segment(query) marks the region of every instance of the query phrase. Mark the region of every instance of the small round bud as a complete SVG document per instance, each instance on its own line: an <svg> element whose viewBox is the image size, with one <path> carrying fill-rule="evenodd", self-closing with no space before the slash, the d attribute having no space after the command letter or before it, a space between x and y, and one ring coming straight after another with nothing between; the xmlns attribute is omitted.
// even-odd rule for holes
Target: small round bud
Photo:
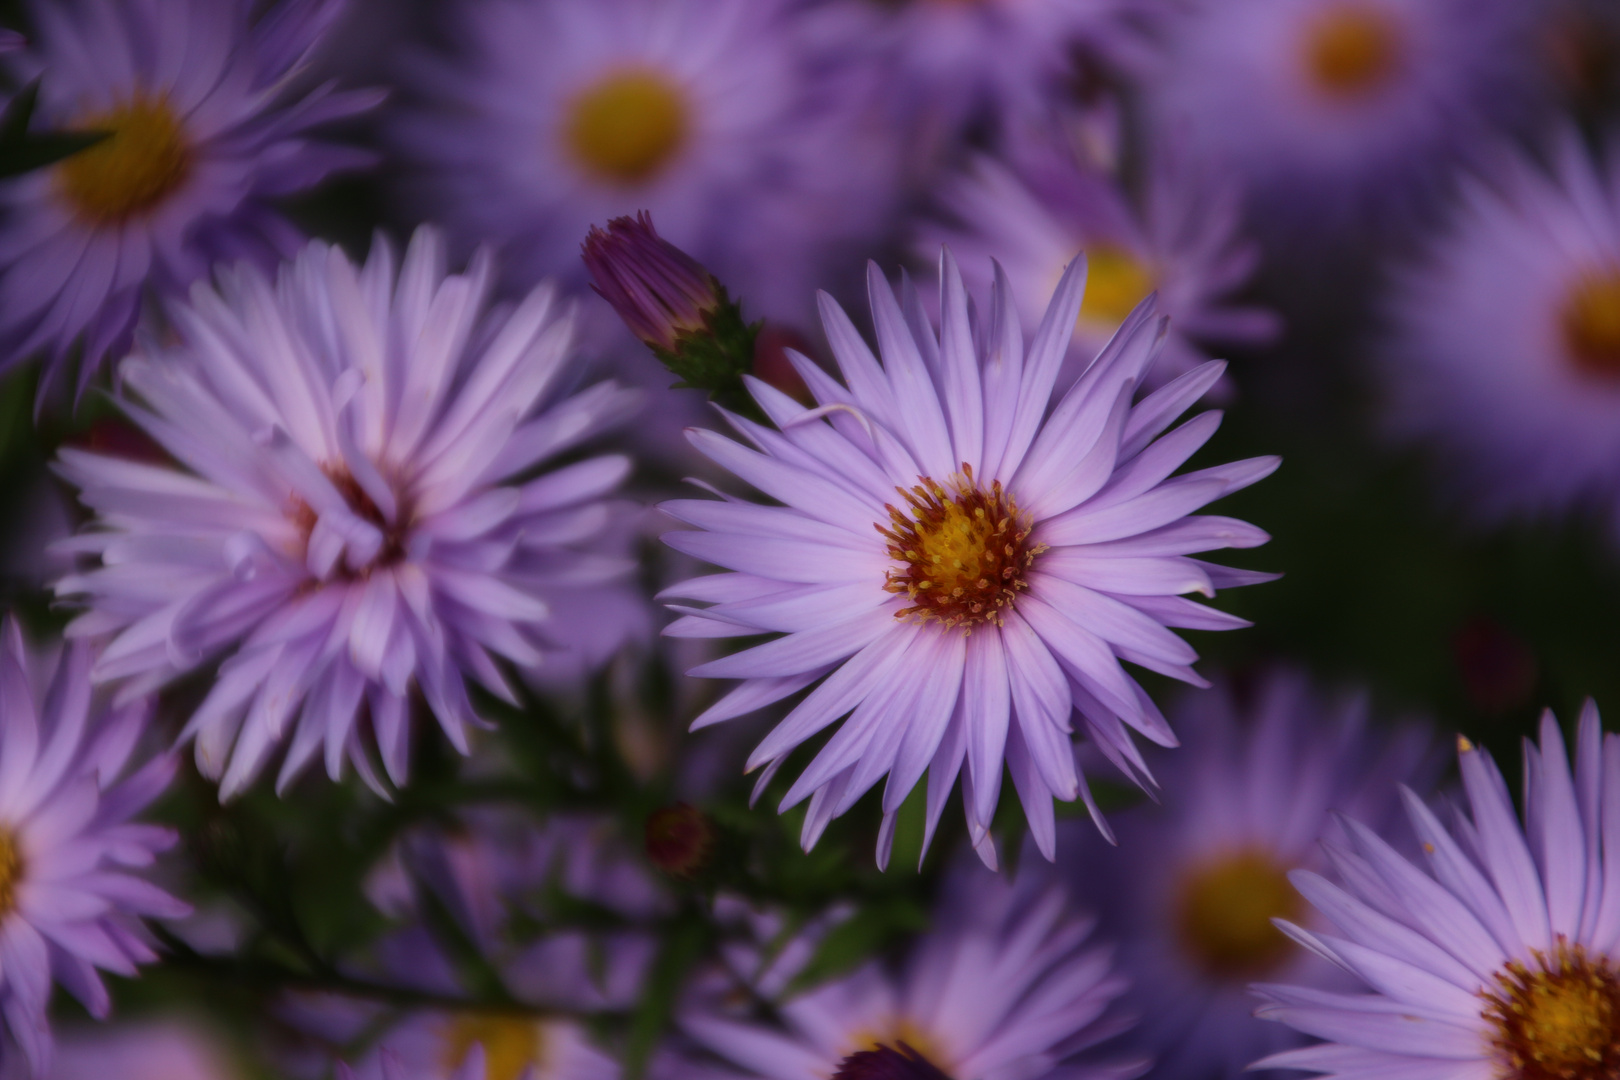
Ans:
<svg viewBox="0 0 1620 1080"><path fill-rule="evenodd" d="M716 840L714 826L702 811L684 802L679 802L655 811L648 816L645 826L645 847L649 860L660 869L677 878L692 878L706 868L713 856Z"/></svg>

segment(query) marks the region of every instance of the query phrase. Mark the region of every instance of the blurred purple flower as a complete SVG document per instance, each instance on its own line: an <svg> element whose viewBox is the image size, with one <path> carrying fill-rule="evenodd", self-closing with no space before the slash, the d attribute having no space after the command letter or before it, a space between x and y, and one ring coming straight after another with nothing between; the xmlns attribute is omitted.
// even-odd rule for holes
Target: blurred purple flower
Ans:
<svg viewBox="0 0 1620 1080"><path fill-rule="evenodd" d="M1223 297L1243 286L1257 264L1258 250L1240 237L1239 191L1190 169L1177 155L1161 151L1148 166L1143 208L1138 212L1114 178L1084 161L1080 151L1049 130L1009 140L1003 161L982 155L940 186L937 198L952 220L920 226L914 248L929 259L944 244L962 261L971 290L988 290L991 258L1000 263L1019 302L1019 316L1029 326L1041 318L1040 301L1082 249L1088 258L1088 283L1063 387L1088 365L1135 306L1151 292L1158 292L1160 310L1171 319L1170 334L1147 380L1155 386L1210 359L1195 340L1247 345L1268 343L1281 331L1277 317L1267 310L1224 304Z"/></svg>
<svg viewBox="0 0 1620 1080"><path fill-rule="evenodd" d="M1276 458L1257 458L1169 478L1219 425L1220 413L1207 412L1159 438L1219 377L1223 366L1212 361L1133 405L1134 391L1165 340L1165 322L1145 300L1075 386L1054 405L1052 391L1082 306L1085 260L1070 264L1027 352L1011 287L998 275L986 321L978 322L949 253L942 255L942 333L935 334L908 280L901 305L874 263L868 277L882 367L837 303L822 295L823 324L848 387L800 355L788 354L820 405L810 410L755 379L749 389L779 431L729 416L752 448L710 431L690 431L694 446L784 506L704 500L666 502L664 510L697 529L665 535L670 546L732 572L694 578L663 593L711 606L670 605L683 615L666 634L720 638L779 632L783 637L701 665L692 674L744 681L694 721L695 729L751 712L819 683L754 751L747 768L764 768L756 796L797 746L842 717L849 717L788 791L782 809L811 798L800 840L811 847L827 824L888 773L877 859L886 864L898 807L928 771L927 832L930 839L959 771L971 839L988 864L996 859L988 832L1007 765L1042 853L1054 857L1054 798L1091 800L1076 767L1070 737L1074 712L1115 765L1140 782L1152 782L1127 729L1169 746L1176 738L1121 660L1198 685L1194 651L1166 627L1231 628L1247 624L1180 596L1270 579L1188 558L1189 553L1261 544L1267 534L1243 522L1191 512L1272 472Z"/></svg>
<svg viewBox="0 0 1620 1080"><path fill-rule="evenodd" d="M236 1065L219 1039L206 1029L184 1021L170 1020L126 1022L96 1029L76 1028L59 1032L54 1063L49 1075L51 1080L164 1080L251 1080L247 1070Z"/></svg>
<svg viewBox="0 0 1620 1080"><path fill-rule="evenodd" d="M1550 170L1514 151L1503 152L1490 172L1465 184L1464 201L1447 231L1431 243L1427 258L1404 269L1393 284L1382 374L1391 400L1388 426L1398 437L1432 443L1475 511L1488 520L1514 513L1555 513L1584 502L1605 514L1620 533L1620 162L1612 151L1596 162L1573 131L1563 133Z"/></svg>
<svg viewBox="0 0 1620 1080"><path fill-rule="evenodd" d="M596 457L533 476L533 470L627 414L636 395L605 383L566 397L575 369L571 318L543 286L515 307L486 312L492 267L481 253L465 275L447 275L439 236L423 228L397 271L394 251L381 237L361 269L327 244L314 242L272 282L254 266L236 266L173 312L179 340L152 344L123 365L128 415L177 460L177 468L64 449L59 468L100 518L68 546L102 564L59 581L56 592L88 606L69 633L111 639L95 666L97 681L128 680L126 694L141 693L216 657L224 657L217 680L189 722L200 766L228 798L251 781L279 745L288 744L278 783L282 787L324 747L328 773L337 778L346 755L374 786L364 733L368 727L392 781L405 782L411 688L418 688L450 740L464 753L473 716L464 678L511 699L496 656L525 667L543 664L549 589L612 582L632 564L593 550L614 513L606 498L631 468L623 456Z"/></svg>
<svg viewBox="0 0 1620 1080"><path fill-rule="evenodd" d="M773 1001L785 1029L768 1028L724 1011L725 1001L687 1005L679 1023L690 1036L747 1075L768 1080L884 1080L897 1065L900 1077L1029 1080L1055 1075L1077 1080L1124 1080L1141 1072L1144 1063L1080 1063L1072 1059L1121 1031L1127 1022L1110 1008L1126 984L1113 967L1110 948L1091 939L1095 919L1075 912L1065 891L1031 874L1012 884L998 877L958 872L947 882L930 930L915 941L900 972L871 960L850 975L799 993L786 992L814 948L809 933L776 940L761 957L733 950L756 992ZM893 1054L909 1050L912 1061L895 1061Z"/></svg>
<svg viewBox="0 0 1620 1080"><path fill-rule="evenodd" d="M111 1004L99 970L133 977L137 965L158 959L142 933L139 917L178 918L190 907L128 871L147 866L176 839L170 830L129 821L166 788L176 768L172 756L158 757L119 781L147 724L149 710L144 703L103 711L92 705L89 648L76 643L53 655L30 652L15 621L8 618L0 629L0 1012L35 1076L49 1071L53 1036L46 1013L54 979L98 1019L107 1016Z"/></svg>
<svg viewBox="0 0 1620 1080"><path fill-rule="evenodd" d="M1446 168L1500 126L1521 121L1546 88L1526 38L1536 31L1540 8L1510 0L1192 0L1180 18L1166 22L1164 56L1141 76L1151 112L1163 130L1184 131L1192 150L1247 178L1255 224L1279 232L1365 229L1388 213L1402 221L1444 178Z"/></svg>
<svg viewBox="0 0 1620 1080"><path fill-rule="evenodd" d="M500 242L512 282L524 287L547 275L583 284L577 246L593 223L649 209L664 235L707 265L720 279L746 282L751 309L763 312L803 303L828 252L881 227L888 196L865 133L875 110L865 77L843 65L820 63L801 39L791 0L472 0L455 8L457 22L446 29L451 51L416 55L411 64L412 102L390 125L390 138L409 167L403 181L409 201L467 242Z"/></svg>
<svg viewBox="0 0 1620 1080"><path fill-rule="evenodd" d="M1123 945L1123 962L1133 978L1126 1004L1144 1019L1132 1037L1137 1048L1156 1055L1155 1076L1170 1080L1238 1075L1254 1058L1295 1042L1284 1029L1256 1021L1248 985L1255 978L1285 978L1317 987L1341 985L1339 973L1291 944L1270 922L1275 917L1300 918L1304 906L1286 879L1290 869L1322 867L1321 837L1340 833L1331 815L1342 812L1379 825L1393 821L1399 809L1395 783L1426 784L1440 763L1424 730L1413 726L1389 734L1370 729L1364 700L1326 700L1294 672L1264 676L1250 707L1240 706L1229 688L1189 696L1174 714L1185 742L1167 761L1163 779L1170 796L1164 805L1140 806L1117 817L1119 847L1075 865L1071 878L1079 894L1094 901Z"/></svg>
<svg viewBox="0 0 1620 1080"><path fill-rule="evenodd" d="M377 92L337 92L331 84L300 88L297 77L342 6L342 0L286 0L269 7L246 0L71 0L61 3L31 2L37 33L29 49L6 62L20 76L44 73L36 125L111 131L108 139L62 162L0 185L0 271L0 331L7 343L1 362L11 363L43 351L49 360L42 395L62 372L76 344L80 346L79 390L95 375L108 351L124 348L148 288L161 296L181 295L219 259L250 258L268 266L303 243L295 228L271 208L270 200L308 190L332 172L370 164L368 152L312 141L311 130L369 109L381 99Z"/></svg>
<svg viewBox="0 0 1620 1080"><path fill-rule="evenodd" d="M1308 870L1290 875L1299 892L1338 930L1337 936L1279 923L1297 940L1366 984L1368 993L1344 994L1291 985L1261 985L1262 1015L1328 1041L1274 1055L1257 1064L1349 1078L1397 1076L1438 1080L1542 1079L1605 1080L1620 1073L1620 889L1616 889L1620 810L1620 737L1603 734L1596 708L1589 701L1580 719L1574 775L1556 719L1543 715L1539 748L1526 740L1523 827L1504 779L1487 753L1459 739L1460 766L1471 814L1458 810L1449 829L1408 789L1401 792L1425 857L1427 873L1358 821L1346 820L1347 839L1327 845L1339 886Z"/></svg>

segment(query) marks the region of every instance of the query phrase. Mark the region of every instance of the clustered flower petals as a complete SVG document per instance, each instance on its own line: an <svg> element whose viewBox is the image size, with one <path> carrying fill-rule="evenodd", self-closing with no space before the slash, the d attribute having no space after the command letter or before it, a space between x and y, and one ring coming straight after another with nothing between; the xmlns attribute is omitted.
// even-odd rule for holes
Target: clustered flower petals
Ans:
<svg viewBox="0 0 1620 1080"><path fill-rule="evenodd" d="M590 549L613 515L606 498L629 471L628 459L611 454L535 473L627 412L635 396L606 383L566 397L573 366L571 318L551 288L539 288L511 310L487 312L491 264L481 255L465 275L447 275L438 234L423 229L397 269L393 250L381 237L362 268L328 245L313 243L273 281L248 264L231 269L173 313L179 341L149 344L123 366L127 413L174 461L152 465L69 448L59 467L99 517L94 527L64 546L100 563L57 582L58 594L88 605L69 632L108 640L94 675L143 693L200 664L222 660L217 680L186 726L205 774L222 777L222 798L249 784L277 748L284 748L281 786L321 752L334 778L347 758L373 784L372 743L395 784L406 780L410 701L418 692L462 753L475 718L465 678L512 699L496 658L529 667L545 664L549 587L611 583L629 563Z"/></svg>
<svg viewBox="0 0 1620 1080"><path fill-rule="evenodd" d="M1122 660L1198 685L1193 652L1168 627L1227 628L1243 624L1181 596L1267 579L1192 559L1193 552L1263 543L1266 534L1242 522L1190 512L1273 471L1276 459L1261 458L1170 476L1214 432L1220 414L1208 412L1164 433L1219 377L1223 365L1208 363L1138 401L1136 391L1166 337L1151 296L1136 309L1087 371L1054 403L1054 387L1081 307L1086 262L1069 266L1028 350L1006 281L998 276L986 322L975 318L954 259L941 261L941 329L935 332L908 281L900 302L874 265L867 277L882 364L831 297L822 296L822 323L845 380L842 385L802 356L788 354L817 402L809 409L755 380L750 390L776 429L728 416L746 445L704 430L689 433L697 449L784 506L680 499L663 508L697 530L666 534L666 543L727 570L671 587L664 595L709 605L672 604L683 615L666 633L709 638L778 632L783 637L701 665L692 674L745 680L693 724L715 724L814 687L752 754L748 768L765 768L756 795L798 744L842 718L848 718L788 791L783 809L810 798L801 841L809 848L829 822L887 774L878 860L886 863L896 812L927 771L929 837L960 772L970 833L983 858L994 863L988 830L1007 765L1042 852L1054 857L1053 800L1089 799L1070 746L1073 717L1118 767L1144 784L1151 777L1128 731L1170 746L1176 738Z"/></svg>

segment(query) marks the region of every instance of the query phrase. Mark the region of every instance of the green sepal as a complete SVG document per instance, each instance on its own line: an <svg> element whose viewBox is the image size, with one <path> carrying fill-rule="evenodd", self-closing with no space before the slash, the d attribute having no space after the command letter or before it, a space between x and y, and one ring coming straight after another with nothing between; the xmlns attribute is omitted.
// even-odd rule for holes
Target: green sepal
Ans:
<svg viewBox="0 0 1620 1080"><path fill-rule="evenodd" d="M752 371L757 338L763 326L763 319L748 324L742 317L740 305L731 299L723 286L717 286L718 304L702 313L702 328L677 330L673 350L652 346L653 353L679 380L672 388L704 390L717 404L753 418L761 418L759 411L742 382L742 376Z"/></svg>

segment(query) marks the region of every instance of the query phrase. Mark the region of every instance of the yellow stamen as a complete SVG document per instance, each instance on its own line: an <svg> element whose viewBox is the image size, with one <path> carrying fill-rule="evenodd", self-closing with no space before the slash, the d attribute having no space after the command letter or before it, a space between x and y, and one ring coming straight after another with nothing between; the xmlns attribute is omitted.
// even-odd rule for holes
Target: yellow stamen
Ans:
<svg viewBox="0 0 1620 1080"><path fill-rule="evenodd" d="M442 1064L448 1073L460 1067L475 1044L482 1045L485 1056L484 1080L517 1080L529 1066L543 1064L544 1041L540 1022L530 1017L464 1014L451 1021L442 1034Z"/></svg>
<svg viewBox="0 0 1620 1080"><path fill-rule="evenodd" d="M1496 986L1483 993L1487 1004L1481 1014L1491 1025L1491 1042L1510 1080L1610 1080L1620 1073L1620 979L1607 956L1590 956L1581 945L1570 946L1561 937L1551 956L1533 951L1533 966L1512 960L1495 976Z"/></svg>
<svg viewBox="0 0 1620 1080"><path fill-rule="evenodd" d="M1182 878L1176 911L1176 929L1183 948L1204 972L1219 979L1240 980L1257 977L1275 969L1291 953L1291 942L1272 922L1273 918L1296 919L1302 908L1301 899L1287 878L1288 867L1266 850L1240 849L1213 858L1195 867Z"/></svg>
<svg viewBox="0 0 1620 1080"><path fill-rule="evenodd" d="M688 105L684 91L665 75L651 69L633 68L616 71L578 93L569 105L565 137L566 146L580 165L600 178L624 185L645 182L663 169L685 147L689 132Z"/></svg>
<svg viewBox="0 0 1620 1080"><path fill-rule="evenodd" d="M17 903L16 892L24 871L23 861L20 853L15 835L8 829L0 828L0 918L10 914L15 908Z"/></svg>
<svg viewBox="0 0 1620 1080"><path fill-rule="evenodd" d="M181 122L164 99L138 97L107 112L85 117L79 125L82 129L110 131L107 138L56 165L55 181L59 194L78 218L96 225L113 225L153 209L182 184L190 169L190 151Z"/></svg>

